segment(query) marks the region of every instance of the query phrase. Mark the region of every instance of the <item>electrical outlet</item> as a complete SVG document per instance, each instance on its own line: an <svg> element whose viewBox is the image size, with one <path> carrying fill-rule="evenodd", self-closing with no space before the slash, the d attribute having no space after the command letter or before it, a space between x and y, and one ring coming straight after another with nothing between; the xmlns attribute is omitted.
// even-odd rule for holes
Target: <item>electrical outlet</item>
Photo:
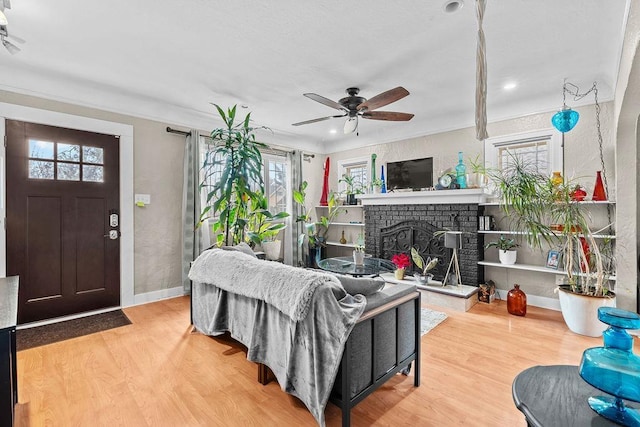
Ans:
<svg viewBox="0 0 640 427"><path fill-rule="evenodd" d="M566 276L562 275L555 275L555 283L556 285L560 285L565 284L566 278Z"/></svg>

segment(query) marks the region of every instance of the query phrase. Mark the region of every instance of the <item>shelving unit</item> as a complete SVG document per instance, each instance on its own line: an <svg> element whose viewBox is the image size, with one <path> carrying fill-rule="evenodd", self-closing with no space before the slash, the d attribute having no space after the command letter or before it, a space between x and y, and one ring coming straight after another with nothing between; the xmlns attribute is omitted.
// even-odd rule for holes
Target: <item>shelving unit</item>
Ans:
<svg viewBox="0 0 640 427"><path fill-rule="evenodd" d="M497 262L481 260L477 264L486 267L490 267L528 271L539 273L558 275L566 275L565 271L549 268L543 265L533 264L529 264L525 262L520 262L510 265ZM503 212L494 209L501 205L498 202L480 203L483 208L480 215L490 215L499 218L498 223L502 221ZM525 232L506 230L478 230L478 235L490 236L501 235L524 236L530 233ZM592 206L597 211L598 206L605 207L608 205L615 206L615 201L586 201L578 203ZM616 236L612 234L594 234L593 237L597 239L602 239L615 240ZM605 223L598 227L594 227L594 229L605 228L607 222L603 212L599 212L600 217L598 221ZM616 276L609 276L608 279L612 281L616 281ZM556 235L559 241L562 237L561 233ZM584 276L584 274L578 274L578 276Z"/></svg>
<svg viewBox="0 0 640 427"><path fill-rule="evenodd" d="M329 228L326 244L327 246L327 257L346 256L351 254L352 249L356 247L356 240L359 234L364 235L364 211L362 205L340 205L335 208L339 210ZM328 208L327 206L315 206L317 217L326 216ZM345 231L345 238L348 243L340 243L342 231Z"/></svg>
<svg viewBox="0 0 640 427"><path fill-rule="evenodd" d="M534 265L518 263L514 264L503 264L499 262L479 261L478 265L493 267L522 270L559 275L565 275L566 273L562 270L558 270L538 265ZM617 276L609 276L609 280L615 281ZM585 276L584 274L578 273L577 276Z"/></svg>

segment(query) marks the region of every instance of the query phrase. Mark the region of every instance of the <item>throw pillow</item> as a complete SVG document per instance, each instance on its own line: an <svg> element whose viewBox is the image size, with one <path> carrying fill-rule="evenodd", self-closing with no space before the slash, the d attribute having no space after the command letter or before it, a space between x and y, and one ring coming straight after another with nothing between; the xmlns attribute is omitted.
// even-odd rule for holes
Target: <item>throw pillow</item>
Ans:
<svg viewBox="0 0 640 427"><path fill-rule="evenodd" d="M376 279L372 278L358 278L345 275L335 274L341 283L346 292L352 295L360 294L366 296L373 294L383 289L385 285L385 280L378 278Z"/></svg>

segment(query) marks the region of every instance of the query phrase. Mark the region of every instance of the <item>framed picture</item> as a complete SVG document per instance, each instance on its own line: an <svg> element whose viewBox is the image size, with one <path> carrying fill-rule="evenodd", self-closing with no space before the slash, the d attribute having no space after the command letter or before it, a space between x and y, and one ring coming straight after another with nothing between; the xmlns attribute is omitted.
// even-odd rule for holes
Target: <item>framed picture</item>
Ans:
<svg viewBox="0 0 640 427"><path fill-rule="evenodd" d="M549 250L547 258L546 265L547 268L558 269L560 264L561 252L557 250Z"/></svg>

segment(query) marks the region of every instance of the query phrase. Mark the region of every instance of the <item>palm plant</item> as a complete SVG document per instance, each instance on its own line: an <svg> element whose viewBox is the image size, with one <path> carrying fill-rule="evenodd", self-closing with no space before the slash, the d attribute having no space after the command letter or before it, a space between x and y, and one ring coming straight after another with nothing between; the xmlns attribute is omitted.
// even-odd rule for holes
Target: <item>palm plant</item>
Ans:
<svg viewBox="0 0 640 427"><path fill-rule="evenodd" d="M207 188L206 205L201 214L199 224L213 216L217 218L213 228L218 246L225 244L237 244L245 240L245 231L248 221L250 201L264 194L264 184L262 174L262 163L261 148L267 148L266 144L257 141L254 132L255 128L250 126L250 113L241 121L236 123L236 105L226 111L214 104L225 126L211 131L212 148L206 153L203 166L204 176L201 188Z"/></svg>
<svg viewBox="0 0 640 427"><path fill-rule="evenodd" d="M604 296L611 292L608 279L613 267L613 260L608 249L604 257L598 243L590 226L590 217L588 211L572 195L576 186L575 180L565 180L561 183L555 182L548 176L537 171L535 167L517 156L511 154L509 165L501 170L484 168L483 172L494 182L500 194L502 210L509 219L511 230L522 232L528 244L534 248L541 249L543 242L553 245L561 244L567 280L572 292L585 295Z"/></svg>

